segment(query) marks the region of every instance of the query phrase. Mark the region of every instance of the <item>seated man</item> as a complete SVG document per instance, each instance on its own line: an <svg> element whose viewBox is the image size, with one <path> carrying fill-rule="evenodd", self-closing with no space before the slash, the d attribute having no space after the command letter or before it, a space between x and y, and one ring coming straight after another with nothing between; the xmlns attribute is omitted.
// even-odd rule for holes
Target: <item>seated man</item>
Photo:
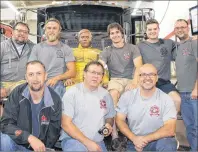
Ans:
<svg viewBox="0 0 198 152"><path fill-rule="evenodd" d="M59 95L62 98L66 90L64 85L63 80L69 79L76 76L75 67L75 59L72 52L71 48L65 44L60 41L61 26L60 22L57 19L53 18L49 18L51 19L47 20L44 29L45 29L45 33L47 40L40 43L34 46L32 51L30 57L29 61L36 60L43 62L46 68L46 70L48 74L48 78L46 84L54 89Z"/></svg>
<svg viewBox="0 0 198 152"><path fill-rule="evenodd" d="M121 132L129 139L127 147L127 150L134 151L176 151L177 145L175 137L176 121L176 109L173 100L167 94L160 90L155 86L158 79L157 73L157 69L153 65L149 64L145 64L140 68L139 81L140 86L136 89L129 91L125 92L121 97L118 103L118 107L116 109L117 113L116 118L116 123ZM127 117L128 123L125 122Z"/></svg>
<svg viewBox="0 0 198 152"><path fill-rule="evenodd" d="M68 90L63 97L62 101L63 103L62 126L62 130L60 139L62 140L61 144L63 151L107 151L105 145L103 141L104 136L107 136L111 134L114 121L115 112L112 98L111 97L107 90L99 86L102 80L104 74L104 70L103 66L100 62L96 61L92 61L85 66L84 71L84 82L77 84ZM107 132L99 131L103 126Z"/></svg>
<svg viewBox="0 0 198 152"><path fill-rule="evenodd" d="M78 48L74 48L73 51L76 62L76 76L75 78L67 79L65 83L67 87L77 83L83 82L83 71L86 64L91 61L96 61L99 59L99 55L101 51L95 48L92 48L91 44L92 38L92 33L87 29L82 29L78 34L78 39L79 43ZM107 87L108 79L108 74L109 73L105 72L105 76L103 78L103 86L106 87Z"/></svg>
<svg viewBox="0 0 198 152"><path fill-rule="evenodd" d="M62 105L60 97L50 88L45 85L47 74L44 66L41 62L37 61L34 61L27 63L26 68L26 75L25 75L27 83L21 85L16 87L12 92L9 97L7 102L5 102L4 112L1 121L1 151L25 151L30 150L39 151L43 151L48 150L45 148L52 148L56 142L59 136L61 127L61 105Z"/></svg>
<svg viewBox="0 0 198 152"><path fill-rule="evenodd" d="M24 78L25 72L25 64L27 63L29 56L34 44L28 40L29 28L29 26L25 23L21 22L17 22L13 27L13 29L12 38L5 40L1 43L1 83L0 94L1 100L9 95L12 90L18 85L24 83L25 83L25 76Z"/></svg>

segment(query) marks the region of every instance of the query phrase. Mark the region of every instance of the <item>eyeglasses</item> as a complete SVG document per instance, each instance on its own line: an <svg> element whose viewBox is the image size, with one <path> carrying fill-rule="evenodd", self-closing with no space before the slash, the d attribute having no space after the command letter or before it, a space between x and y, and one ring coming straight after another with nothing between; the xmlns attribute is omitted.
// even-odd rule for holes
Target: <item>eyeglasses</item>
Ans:
<svg viewBox="0 0 198 152"><path fill-rule="evenodd" d="M105 73L93 71L88 71L88 70L86 71L92 74L92 75L103 76L104 74Z"/></svg>
<svg viewBox="0 0 198 152"><path fill-rule="evenodd" d="M156 76L158 74L152 73L147 73L149 74L145 73L142 73L138 75L141 77L146 78L148 76L150 78L152 78Z"/></svg>
<svg viewBox="0 0 198 152"><path fill-rule="evenodd" d="M16 29L15 29L18 33L22 33L27 34L30 32L24 30Z"/></svg>
<svg viewBox="0 0 198 152"><path fill-rule="evenodd" d="M183 27L175 27L175 30L179 30L180 29L185 30L183 29L187 28L187 26L185 27L181 26Z"/></svg>

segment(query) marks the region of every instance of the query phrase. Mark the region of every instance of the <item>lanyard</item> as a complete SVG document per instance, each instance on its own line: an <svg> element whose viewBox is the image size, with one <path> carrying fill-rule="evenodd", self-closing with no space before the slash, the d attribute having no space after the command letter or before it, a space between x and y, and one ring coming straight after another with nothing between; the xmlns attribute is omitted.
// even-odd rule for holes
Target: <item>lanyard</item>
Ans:
<svg viewBox="0 0 198 152"><path fill-rule="evenodd" d="M26 44L26 42L24 45L22 49L21 53L20 55L13 41L11 39L11 42L19 58L22 56L24 49L24 48Z"/></svg>

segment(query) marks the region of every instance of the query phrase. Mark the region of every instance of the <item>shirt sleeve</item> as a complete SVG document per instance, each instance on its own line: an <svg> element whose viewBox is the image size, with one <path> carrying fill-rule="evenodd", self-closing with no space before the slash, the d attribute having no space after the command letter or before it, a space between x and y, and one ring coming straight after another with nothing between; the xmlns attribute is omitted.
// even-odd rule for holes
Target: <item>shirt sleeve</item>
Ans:
<svg viewBox="0 0 198 152"><path fill-rule="evenodd" d="M108 54L109 49L103 49L105 50L101 52L99 56L99 59L105 62L106 64L108 60L108 56L109 52Z"/></svg>
<svg viewBox="0 0 198 152"><path fill-rule="evenodd" d="M28 62L36 60L38 60L37 50L38 52L39 48L38 47L40 46L36 45L32 48L32 50L30 56L28 60Z"/></svg>
<svg viewBox="0 0 198 152"><path fill-rule="evenodd" d="M128 111L128 107L129 99L133 99L128 96L130 96L130 92L132 91L128 91L126 92L122 95L121 96L118 102L118 104L116 108L117 113L121 113L127 115Z"/></svg>
<svg viewBox="0 0 198 152"><path fill-rule="evenodd" d="M106 103L108 103L108 107L109 111L107 114L106 116L105 114L105 119L109 118L113 118L116 114L116 112L114 108L114 105L113 100L110 94L107 94L104 98L105 101L109 101Z"/></svg>
<svg viewBox="0 0 198 152"><path fill-rule="evenodd" d="M133 55L133 59L137 58L137 57L141 56L140 53L140 52L139 48L135 45L132 46L134 47L131 47Z"/></svg>
<svg viewBox="0 0 198 152"><path fill-rule="evenodd" d="M73 50L69 47L70 46L64 45L65 55L64 59L65 57L65 61L66 63L69 62L75 61L75 58L73 54Z"/></svg>
<svg viewBox="0 0 198 152"><path fill-rule="evenodd" d="M63 97L62 100L62 113L72 118L74 117L75 101L75 87L70 88L68 91L67 90Z"/></svg>
<svg viewBox="0 0 198 152"><path fill-rule="evenodd" d="M164 122L171 119L176 119L177 118L177 114L176 109L174 102L171 98L172 97L167 96L163 98L165 99L163 100L167 100L165 102L165 107L163 111L163 120Z"/></svg>

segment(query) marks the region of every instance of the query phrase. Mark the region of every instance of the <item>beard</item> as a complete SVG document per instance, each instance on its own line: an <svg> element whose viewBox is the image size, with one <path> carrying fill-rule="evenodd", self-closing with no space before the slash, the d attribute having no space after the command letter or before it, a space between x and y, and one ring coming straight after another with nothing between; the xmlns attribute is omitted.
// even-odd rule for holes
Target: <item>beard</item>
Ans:
<svg viewBox="0 0 198 152"><path fill-rule="evenodd" d="M154 85L153 84L153 80L149 79L151 80L145 80L144 79L143 84L140 84L142 88L142 89L147 90L151 90L156 86ZM149 85L145 83L148 81L150 84Z"/></svg>
<svg viewBox="0 0 198 152"><path fill-rule="evenodd" d="M49 42L53 42L59 39L59 35L47 35L47 38Z"/></svg>
<svg viewBox="0 0 198 152"><path fill-rule="evenodd" d="M22 41L15 38L13 38L14 42L19 45L23 45L28 41L26 40L22 40Z"/></svg>
<svg viewBox="0 0 198 152"><path fill-rule="evenodd" d="M29 84L30 89L35 92L39 92L43 87L41 84L37 87L33 87L35 86L31 84Z"/></svg>

